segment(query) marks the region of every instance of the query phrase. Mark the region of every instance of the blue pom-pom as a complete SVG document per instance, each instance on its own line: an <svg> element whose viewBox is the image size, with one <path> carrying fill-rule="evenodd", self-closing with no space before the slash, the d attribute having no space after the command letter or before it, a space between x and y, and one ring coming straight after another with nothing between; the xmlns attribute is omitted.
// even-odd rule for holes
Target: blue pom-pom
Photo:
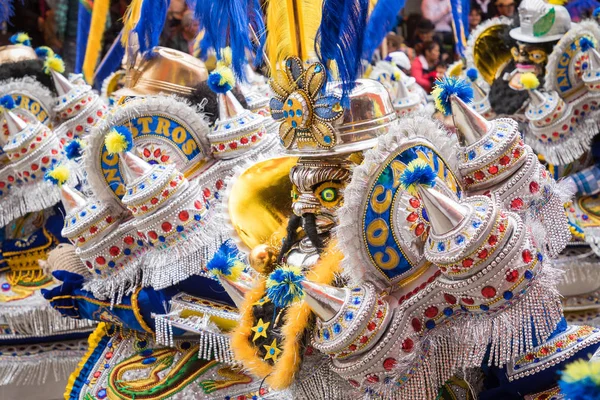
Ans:
<svg viewBox="0 0 600 400"><path fill-rule="evenodd" d="M50 48L46 46L41 46L36 48L35 47L35 52L38 57L43 58L50 56L54 56L55 55L54 51Z"/></svg>
<svg viewBox="0 0 600 400"><path fill-rule="evenodd" d="M11 95L6 95L0 98L0 106L1 106L6 109L11 110L15 108L15 105L14 100Z"/></svg>
<svg viewBox="0 0 600 400"><path fill-rule="evenodd" d="M473 100L473 90L469 83L464 80L451 77L445 77L440 80L437 80L434 89L432 93L435 99L436 108L445 115L447 116L452 114L451 107L451 100L452 96L456 96L464 102L468 104Z"/></svg>
<svg viewBox="0 0 600 400"><path fill-rule="evenodd" d="M437 176L435 172L428 163L421 159L415 159L409 163L403 172L400 177L400 186L405 190L412 194L416 194L416 190L418 186L431 187L435 186L435 180Z"/></svg>
<svg viewBox="0 0 600 400"><path fill-rule="evenodd" d="M593 12L593 17L596 18L600 15L600 7L596 8Z"/></svg>
<svg viewBox="0 0 600 400"><path fill-rule="evenodd" d="M78 139L70 141L65 148L65 153L68 159L73 159L81 157L83 154L83 149L82 142Z"/></svg>
<svg viewBox="0 0 600 400"><path fill-rule="evenodd" d="M277 269L270 274L266 283L267 289L267 296L277 308L284 308L301 299L304 295L304 291L301 282L305 281L300 269L295 267L284 266Z"/></svg>
<svg viewBox="0 0 600 400"><path fill-rule="evenodd" d="M229 68L225 67L218 67L209 75L208 82L210 89L216 93L225 93L231 90L235 84L235 80L232 72Z"/></svg>
<svg viewBox="0 0 600 400"><path fill-rule="evenodd" d="M558 381L562 393L566 399L575 400L595 400L600 398L600 362L589 360L579 360L567 365L564 370L560 372L562 378Z"/></svg>
<svg viewBox="0 0 600 400"><path fill-rule="evenodd" d="M474 68L469 68L466 72L466 74L468 78L471 82L475 82L478 78L478 71Z"/></svg>
<svg viewBox="0 0 600 400"><path fill-rule="evenodd" d="M590 38L584 36L579 40L579 44L582 51L585 52L586 52L591 49L595 48L595 46L593 42Z"/></svg>
<svg viewBox="0 0 600 400"><path fill-rule="evenodd" d="M222 244L218 250L207 264L206 267L209 272L216 276L221 276L221 275L232 278L236 278L235 275L239 275L239 271L236 270L240 263L238 256L239 252L233 241L227 241Z"/></svg>

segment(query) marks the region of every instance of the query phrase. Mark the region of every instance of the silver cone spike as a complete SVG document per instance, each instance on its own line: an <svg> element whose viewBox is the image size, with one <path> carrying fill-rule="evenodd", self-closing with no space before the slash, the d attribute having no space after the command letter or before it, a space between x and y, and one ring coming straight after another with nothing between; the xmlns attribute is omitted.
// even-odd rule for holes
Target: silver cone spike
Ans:
<svg viewBox="0 0 600 400"><path fill-rule="evenodd" d="M9 137L21 131L27 127L27 123L23 120L16 114L9 110L4 110L4 117L7 125L7 129L9 133Z"/></svg>
<svg viewBox="0 0 600 400"><path fill-rule="evenodd" d="M543 94L539 91L535 89L528 91L531 102L531 104L537 108L538 107L542 106L546 101L546 99Z"/></svg>
<svg viewBox="0 0 600 400"><path fill-rule="evenodd" d="M219 118L221 121L233 118L237 116L242 113L247 111L239 102L235 97L231 91L229 91L223 94L218 94Z"/></svg>
<svg viewBox="0 0 600 400"><path fill-rule="evenodd" d="M401 77L398 81L398 87L396 99L401 99L408 98L410 95L409 90L408 90Z"/></svg>
<svg viewBox="0 0 600 400"><path fill-rule="evenodd" d="M594 48L593 48L588 51L589 59L589 61L588 70L593 71L599 71L600 69L600 53Z"/></svg>
<svg viewBox="0 0 600 400"><path fill-rule="evenodd" d="M59 96L64 96L72 90L74 86L66 77L59 73L51 69L51 73L54 83L55 87Z"/></svg>
<svg viewBox="0 0 600 400"><path fill-rule="evenodd" d="M487 96L486 92L475 82L471 81L473 82L470 83L473 90L473 102L479 103L485 100Z"/></svg>
<svg viewBox="0 0 600 400"><path fill-rule="evenodd" d="M120 158L122 162L122 169L124 172L125 183L130 184L138 178L145 175L147 173L152 169L152 166L148 163L131 152L120 153Z"/></svg>
<svg viewBox="0 0 600 400"><path fill-rule="evenodd" d="M422 200L427 213L432 231L437 235L443 235L449 232L455 228L464 220L468 213L468 207L439 192L434 189L418 186L417 190Z"/></svg>
<svg viewBox="0 0 600 400"><path fill-rule="evenodd" d="M67 214L67 215L72 213L84 207L88 202L84 196L80 192L66 184L65 184L60 187L61 200Z"/></svg>
<svg viewBox="0 0 600 400"><path fill-rule="evenodd" d="M227 293L236 305L238 309L242 307L246 293L248 293L252 289L251 284L251 277L242 277L236 281L231 280L224 276L220 276L219 279L221 284Z"/></svg>
<svg viewBox="0 0 600 400"><path fill-rule="evenodd" d="M318 284L304 280L301 284L305 292L305 296L304 299L316 315L325 322L331 320L342 308L346 298L346 294L345 290L326 285Z"/></svg>
<svg viewBox="0 0 600 400"><path fill-rule="evenodd" d="M465 147L474 143L486 135L491 128L491 123L475 111L457 96L454 95L450 97L453 121L457 129L457 133L460 144Z"/></svg>

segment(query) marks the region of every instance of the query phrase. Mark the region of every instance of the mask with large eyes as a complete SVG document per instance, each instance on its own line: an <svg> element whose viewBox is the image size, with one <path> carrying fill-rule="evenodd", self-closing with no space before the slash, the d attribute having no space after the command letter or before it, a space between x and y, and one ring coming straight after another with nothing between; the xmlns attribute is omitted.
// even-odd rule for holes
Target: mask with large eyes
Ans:
<svg viewBox="0 0 600 400"><path fill-rule="evenodd" d="M339 182L329 181L321 184L317 186L314 192L315 196L319 201L323 207L330 209L343 205L343 197L341 191L344 186L345 185Z"/></svg>
<svg viewBox="0 0 600 400"><path fill-rule="evenodd" d="M511 53L515 66L515 71L512 75L509 85L516 90L524 90L520 82L520 75L526 73L532 73L541 79L544 75L545 71L545 67L548 61L548 55L551 48L549 49L546 44L534 44L522 43L518 42L515 46L511 48Z"/></svg>

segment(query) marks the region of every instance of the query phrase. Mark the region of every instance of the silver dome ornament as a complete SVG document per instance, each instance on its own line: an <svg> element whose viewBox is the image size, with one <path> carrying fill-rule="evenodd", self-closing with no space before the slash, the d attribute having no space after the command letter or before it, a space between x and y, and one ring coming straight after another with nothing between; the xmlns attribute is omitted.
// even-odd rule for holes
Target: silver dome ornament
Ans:
<svg viewBox="0 0 600 400"><path fill-rule="evenodd" d="M120 156L122 163L125 181L128 184L132 184L134 181L150 172L152 170L152 166L134 154L130 152L123 152Z"/></svg>
<svg viewBox="0 0 600 400"><path fill-rule="evenodd" d="M232 280L227 277L223 275L219 276L219 280L221 284L227 293L236 305L239 310L243 306L244 302L245 295L252 289L252 278L246 274L242 274L238 280Z"/></svg>
<svg viewBox="0 0 600 400"><path fill-rule="evenodd" d="M65 76L51 68L50 72L53 79L54 85L58 94L58 98L66 95L73 89L75 85L68 80Z"/></svg>
<svg viewBox="0 0 600 400"><path fill-rule="evenodd" d="M11 111L6 109L4 112L4 117L7 125L7 129L10 137L24 130L28 125L26 122L17 115Z"/></svg>
<svg viewBox="0 0 600 400"><path fill-rule="evenodd" d="M60 193L61 201L65 209L66 215L69 215L80 209L84 207L88 204L88 200L77 190L71 187L67 184L63 184L60 188Z"/></svg>

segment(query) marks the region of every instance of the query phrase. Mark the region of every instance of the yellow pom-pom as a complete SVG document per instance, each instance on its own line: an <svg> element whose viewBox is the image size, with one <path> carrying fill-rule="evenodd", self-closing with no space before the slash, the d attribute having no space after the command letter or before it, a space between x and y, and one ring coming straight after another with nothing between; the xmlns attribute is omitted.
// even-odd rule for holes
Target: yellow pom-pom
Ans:
<svg viewBox="0 0 600 400"><path fill-rule="evenodd" d="M130 150L132 146L132 142L131 135L128 129L122 127L118 127L113 129L106 135L105 140L105 146L109 154L115 154L124 152Z"/></svg>
<svg viewBox="0 0 600 400"><path fill-rule="evenodd" d="M235 78L233 73L231 69L223 66L219 66L209 75L208 84L211 90L217 93L225 93L232 89L235 85Z"/></svg>
<svg viewBox="0 0 600 400"><path fill-rule="evenodd" d="M16 35L16 41L19 43L24 43L30 41L31 41L31 37L26 33L21 32Z"/></svg>
<svg viewBox="0 0 600 400"><path fill-rule="evenodd" d="M52 55L47 57L44 63L44 73L49 74L51 70L53 70L59 73L64 73L65 69L64 61L58 56L56 55Z"/></svg>
<svg viewBox="0 0 600 400"><path fill-rule="evenodd" d="M45 179L50 181L54 184L60 186L67 182L69 178L70 174L70 170L64 165L59 165L45 174Z"/></svg>
<svg viewBox="0 0 600 400"><path fill-rule="evenodd" d="M521 75L520 80L521 83L525 89L530 90L536 89L538 88L540 84L539 80L536 75L530 72Z"/></svg>

